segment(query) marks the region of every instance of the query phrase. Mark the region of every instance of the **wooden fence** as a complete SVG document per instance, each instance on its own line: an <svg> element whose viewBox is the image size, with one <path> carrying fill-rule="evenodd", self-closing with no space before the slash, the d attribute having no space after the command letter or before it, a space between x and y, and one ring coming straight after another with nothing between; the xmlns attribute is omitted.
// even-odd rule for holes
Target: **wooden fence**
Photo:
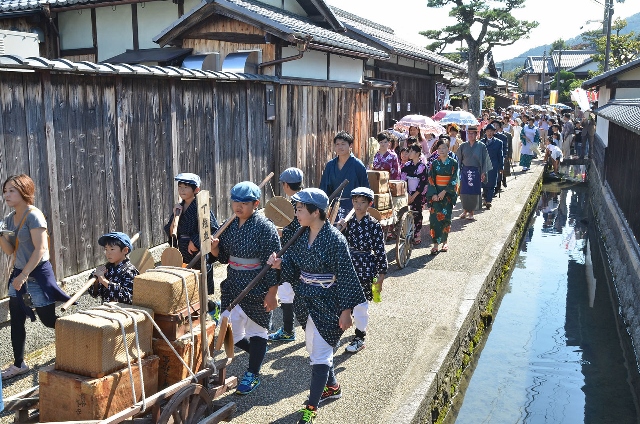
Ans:
<svg viewBox="0 0 640 424"><path fill-rule="evenodd" d="M605 178L613 193L619 206L635 236L636 241L640 240L640 178L636 177L638 163L640 163L640 135L626 129L610 121L608 138L609 142L605 154Z"/></svg>
<svg viewBox="0 0 640 424"><path fill-rule="evenodd" d="M51 252L58 279L90 268L104 261L102 249L97 245L97 237L108 231L142 232L140 246L149 247L166 242L163 227L177 196L173 176L179 172L195 172L203 178L203 187L211 192L211 206L220 222L231 214L227 195L234 184L243 180L260 181L269 171L274 171L273 190L278 193L277 175L288 166L297 166L305 171L305 186L318 185L325 162L332 157L332 139L338 130L347 130L357 138L353 153L360 157L366 154L366 140L370 135L369 91L358 89L276 84L276 121L265 121L265 87L263 83L244 81L234 82L134 76L106 76L48 71L24 72L6 71L0 79L0 180L12 174L28 173L37 184L36 204L47 217L51 239ZM6 255L2 255L0 281L6 281ZM0 211L4 217L9 211L3 201ZM271 188L266 188L265 197L271 196ZM4 283L0 295L7 295Z"/></svg>

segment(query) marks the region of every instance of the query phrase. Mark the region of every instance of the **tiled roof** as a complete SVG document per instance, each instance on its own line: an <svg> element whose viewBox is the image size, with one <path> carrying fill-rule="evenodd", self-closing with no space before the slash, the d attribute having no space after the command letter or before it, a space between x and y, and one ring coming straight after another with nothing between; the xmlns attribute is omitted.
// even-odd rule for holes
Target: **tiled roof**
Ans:
<svg viewBox="0 0 640 424"><path fill-rule="evenodd" d="M544 65L545 73L550 74L558 72L558 61L561 60L560 70L566 70L571 69L579 66L591 60L591 56L597 53L595 51L581 50L564 50L560 51L553 51L550 56L545 57ZM543 57L541 56L529 56L525 61L524 72L538 74L542 73Z"/></svg>
<svg viewBox="0 0 640 424"><path fill-rule="evenodd" d="M346 54L384 59L388 59L389 55L383 51L348 37L340 33L324 28L306 18L272 6L253 0L211 0L200 4L163 31L153 40L164 46L182 34L191 27L214 14L220 14L258 26L268 32L285 39L298 38L298 34L310 37L309 46L315 49L322 50L336 49Z"/></svg>
<svg viewBox="0 0 640 424"><path fill-rule="evenodd" d="M610 70L595 77L586 81L582 84L582 88L587 89L597 87L603 84L608 78L613 77L630 70L640 67L640 58L639 58L626 64Z"/></svg>
<svg viewBox="0 0 640 424"><path fill-rule="evenodd" d="M98 3L105 0L0 0L0 12L8 12L19 11L36 10L41 9L43 5L49 4L51 7L62 6L69 6L79 4L83 4Z"/></svg>
<svg viewBox="0 0 640 424"><path fill-rule="evenodd" d="M365 19L335 7L331 6L331 8L338 17L349 29L370 39L375 42L388 48L394 54L413 59L425 61L457 71L466 71L465 67L454 62L434 52L410 43L395 36L394 30L382 25Z"/></svg>
<svg viewBox="0 0 640 424"><path fill-rule="evenodd" d="M640 99L633 99L617 100L613 99L608 103L598 108L594 111L597 115L610 121L637 134L640 134Z"/></svg>
<svg viewBox="0 0 640 424"><path fill-rule="evenodd" d="M184 68L121 64L94 63L85 61L79 62L74 62L64 59L51 60L40 57L23 58L15 55L0 55L0 69L7 71L12 69L21 70L45 70L58 71L67 73L100 74L138 75L174 78L209 79L224 81L249 81L278 82L278 78L273 76L238 73L205 71Z"/></svg>

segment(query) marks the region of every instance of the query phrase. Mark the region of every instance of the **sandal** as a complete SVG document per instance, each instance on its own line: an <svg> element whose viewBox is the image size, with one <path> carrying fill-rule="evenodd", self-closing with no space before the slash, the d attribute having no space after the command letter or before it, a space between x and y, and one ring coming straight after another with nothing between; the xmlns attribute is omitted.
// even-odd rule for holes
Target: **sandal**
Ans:
<svg viewBox="0 0 640 424"><path fill-rule="evenodd" d="M448 244L444 244L440 250L440 252L448 252Z"/></svg>
<svg viewBox="0 0 640 424"><path fill-rule="evenodd" d="M13 364L11 365L7 368L3 370L2 369L1 376L2 380L5 380L10 379L19 375L27 373L30 369L30 367L23 363L21 367L17 367Z"/></svg>
<svg viewBox="0 0 640 424"><path fill-rule="evenodd" d="M471 213L465 218L468 220L475 220L474 215L475 214Z"/></svg>
<svg viewBox="0 0 640 424"><path fill-rule="evenodd" d="M432 255L436 255L438 252L438 246L437 244L431 249L430 254Z"/></svg>
<svg viewBox="0 0 640 424"><path fill-rule="evenodd" d="M421 240L420 238L414 238L413 243L415 245L420 245L422 241Z"/></svg>
<svg viewBox="0 0 640 424"><path fill-rule="evenodd" d="M460 219L464 219L466 218L468 214L467 211L464 211L459 217Z"/></svg>

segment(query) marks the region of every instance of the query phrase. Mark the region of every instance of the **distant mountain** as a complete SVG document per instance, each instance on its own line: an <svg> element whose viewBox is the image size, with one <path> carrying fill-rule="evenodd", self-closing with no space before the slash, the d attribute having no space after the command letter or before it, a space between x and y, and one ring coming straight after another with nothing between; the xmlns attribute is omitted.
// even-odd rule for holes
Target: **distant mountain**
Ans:
<svg viewBox="0 0 640 424"><path fill-rule="evenodd" d="M504 71L509 71L524 64L526 57L531 56L543 56L544 50L549 48L549 44L532 48L518 55L517 57L507 60L496 62L497 67L504 66ZM640 13L638 13L625 18L627 21L627 27L620 33L625 34L632 31L640 34ZM564 41L570 46L576 45L583 42L582 35L577 36Z"/></svg>

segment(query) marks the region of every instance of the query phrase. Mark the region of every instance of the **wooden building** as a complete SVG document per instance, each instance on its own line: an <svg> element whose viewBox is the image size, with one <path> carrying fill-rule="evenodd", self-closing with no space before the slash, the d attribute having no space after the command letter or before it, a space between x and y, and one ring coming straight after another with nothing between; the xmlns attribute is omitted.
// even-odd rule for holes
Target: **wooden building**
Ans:
<svg viewBox="0 0 640 424"><path fill-rule="evenodd" d="M333 136L342 129L354 135L353 153L367 164L371 159L367 139L391 123L391 114L385 113L386 99L404 99L414 105L433 104L433 86L443 68L459 70L456 65L432 53L420 53L431 60L402 57L350 30L344 20L321 0L212 0L208 2L183 1L91 0L0 0L0 26L42 33L41 57L27 58L0 55L0 102L0 169L7 173L28 172L40 187L36 204L44 210L50 224L58 279L103 262L103 255L96 245L97 236L107 231L142 231L141 246L150 247L166 241L161 227L176 198L173 176L181 171L201 174L204 188L211 191L213 209L220 220L229 215L228 191L240 180L259 181L269 172L296 166L305 172L305 186L318 186L325 163L333 157ZM393 61L386 69L395 73L382 73L384 61ZM433 110L412 108L411 112L429 113ZM270 188L264 191L267 198L273 193ZM280 186L272 183L275 194Z"/></svg>
<svg viewBox="0 0 640 424"><path fill-rule="evenodd" d="M604 245L611 284L615 291L612 295L619 305L623 330L630 334L634 345L640 343L640 251L640 179L636 176L640 164L640 58L584 82L582 89L597 89L599 93L599 106L592 111L597 115L597 123L589 154L589 176L590 202L593 213L589 218L594 220L600 231L598 241ZM629 383L634 387L635 393L639 392L640 383L637 378L632 378ZM636 357L632 364L637 364L639 359L636 351Z"/></svg>
<svg viewBox="0 0 640 424"><path fill-rule="evenodd" d="M521 83L522 90L522 94L528 97L532 97L539 104L544 104L549 95L549 83L555 76L558 71L562 70L574 73L577 79L584 79L588 77L589 71L597 71L597 63L593 61L592 56L597 52L586 50L558 50L552 52L547 56L530 56L526 58L522 70L518 76ZM544 91L540 90L543 79L545 84ZM543 100L540 96L544 93Z"/></svg>
<svg viewBox="0 0 640 424"><path fill-rule="evenodd" d="M599 107L594 111L597 116L596 133L591 148L591 153L599 179L608 185L636 239L640 241L640 179L634 177L640 163L640 58L627 64L609 71L584 82L582 86L585 89L598 89Z"/></svg>
<svg viewBox="0 0 640 424"><path fill-rule="evenodd" d="M372 58L367 61L365 69L367 78L395 81L395 88L390 95L386 95L383 99L372 98L373 107L381 106L379 118L385 128L391 127L395 121L409 114L419 114L431 116L441 109L437 104L437 84L444 86L445 82L443 75L445 72L457 75L466 74L465 67L431 51L408 42L396 36L393 29L365 19L335 7L330 7L347 29L347 33L350 37L384 50L390 55L389 61L378 58Z"/></svg>

